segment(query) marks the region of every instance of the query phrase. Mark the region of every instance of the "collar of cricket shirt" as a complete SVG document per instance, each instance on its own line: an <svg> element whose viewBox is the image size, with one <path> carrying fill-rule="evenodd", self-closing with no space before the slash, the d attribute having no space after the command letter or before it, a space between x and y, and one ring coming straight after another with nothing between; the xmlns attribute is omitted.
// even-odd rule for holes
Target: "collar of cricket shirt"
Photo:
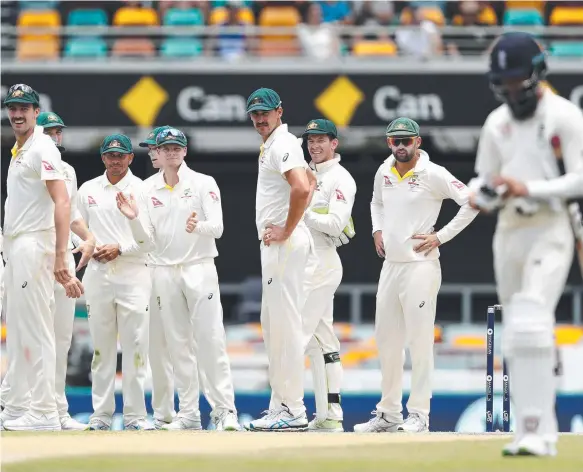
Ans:
<svg viewBox="0 0 583 472"><path fill-rule="evenodd" d="M167 186L164 176L163 170L157 174L156 183L156 189L158 190L166 188ZM186 175L190 170L185 161L181 165L178 170L179 181L177 185L185 179Z"/></svg>
<svg viewBox="0 0 583 472"><path fill-rule="evenodd" d="M107 177L106 171L102 176L101 183L104 189L110 186L114 187L121 191L123 191L130 185L133 175L130 169L128 168L127 174L115 185L110 182Z"/></svg>
<svg viewBox="0 0 583 472"><path fill-rule="evenodd" d="M310 168L311 168L317 172L322 173L326 172L340 162L341 158L341 156L340 155L336 153L333 158L329 160L319 164L313 163L315 162L310 162Z"/></svg>
<svg viewBox="0 0 583 472"><path fill-rule="evenodd" d="M263 150L267 149L271 146L278 135L288 132L288 125L286 124L282 124L276 128L265 142L263 145Z"/></svg>

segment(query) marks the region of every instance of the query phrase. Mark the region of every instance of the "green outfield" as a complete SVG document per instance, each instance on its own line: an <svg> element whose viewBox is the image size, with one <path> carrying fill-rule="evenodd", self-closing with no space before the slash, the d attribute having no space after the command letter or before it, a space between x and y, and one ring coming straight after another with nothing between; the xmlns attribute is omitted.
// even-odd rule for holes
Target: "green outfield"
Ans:
<svg viewBox="0 0 583 472"><path fill-rule="evenodd" d="M239 472L299 472L397 471L478 472L514 471L535 472L579 472L583 470L583 435L565 435L560 438L558 458L502 458L499 451L509 438L492 435L432 434L426 435L366 435L344 434L339 435L279 433L264 434L256 433L172 433L168 432L140 433L114 433L35 434L2 434L2 471L7 472L159 472L163 470L178 472L194 470L201 472L232 470Z"/></svg>

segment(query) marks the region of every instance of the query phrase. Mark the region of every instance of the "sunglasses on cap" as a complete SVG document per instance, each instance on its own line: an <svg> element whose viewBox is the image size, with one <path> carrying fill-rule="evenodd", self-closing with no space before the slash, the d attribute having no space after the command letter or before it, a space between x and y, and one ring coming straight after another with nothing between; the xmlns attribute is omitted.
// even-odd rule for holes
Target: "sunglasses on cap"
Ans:
<svg viewBox="0 0 583 472"><path fill-rule="evenodd" d="M402 144L406 147L407 147L413 144L415 139L414 137L404 137L400 138L390 137L388 139L389 144L393 147L397 147L401 144Z"/></svg>
<svg viewBox="0 0 583 472"><path fill-rule="evenodd" d="M33 92L33 89L29 86L25 84L16 84L12 86L11 86L8 92L8 95L10 95L14 92L18 90L29 94Z"/></svg>

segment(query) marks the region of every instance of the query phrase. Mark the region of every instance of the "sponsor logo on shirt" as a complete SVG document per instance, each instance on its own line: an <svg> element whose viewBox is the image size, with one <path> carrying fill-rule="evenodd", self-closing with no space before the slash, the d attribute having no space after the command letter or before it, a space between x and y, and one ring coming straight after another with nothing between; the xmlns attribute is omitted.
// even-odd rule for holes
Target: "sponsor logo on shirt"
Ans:
<svg viewBox="0 0 583 472"><path fill-rule="evenodd" d="M211 191L210 190L209 194L212 199L214 202L218 202L219 201L219 197L218 196L215 192Z"/></svg>
<svg viewBox="0 0 583 472"><path fill-rule="evenodd" d="M192 196L192 192L190 188L184 190L183 195L181 198L191 198Z"/></svg>
<svg viewBox="0 0 583 472"><path fill-rule="evenodd" d="M286 162L289 156L289 153L286 153L283 157L283 162Z"/></svg>
<svg viewBox="0 0 583 472"><path fill-rule="evenodd" d="M392 187L393 185L389 176L385 175L383 175L384 181L384 186L387 187Z"/></svg>
<svg viewBox="0 0 583 472"><path fill-rule="evenodd" d="M56 172L56 170L54 166L49 162L44 160L42 160L42 164L45 171L50 172Z"/></svg>
<svg viewBox="0 0 583 472"><path fill-rule="evenodd" d="M158 207L162 207L165 205L162 202L155 197L151 197L151 200L154 208Z"/></svg>
<svg viewBox="0 0 583 472"><path fill-rule="evenodd" d="M345 203L346 203L346 201L345 197L343 193L340 189L336 189L335 191L336 193L336 197L337 201L341 201Z"/></svg>
<svg viewBox="0 0 583 472"><path fill-rule="evenodd" d="M457 180L453 180L452 182L451 180L451 184L459 190L462 190L465 186L466 185Z"/></svg>
<svg viewBox="0 0 583 472"><path fill-rule="evenodd" d="M92 196L88 196L88 204L90 207L93 206L97 206L97 204L95 200Z"/></svg>

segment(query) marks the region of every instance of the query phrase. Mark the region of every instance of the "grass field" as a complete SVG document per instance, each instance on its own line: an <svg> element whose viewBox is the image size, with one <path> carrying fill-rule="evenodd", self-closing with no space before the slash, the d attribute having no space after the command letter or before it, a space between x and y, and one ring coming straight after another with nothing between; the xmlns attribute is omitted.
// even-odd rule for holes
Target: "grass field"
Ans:
<svg viewBox="0 0 583 472"><path fill-rule="evenodd" d="M2 433L2 471L7 472L154 472L166 471L179 472L195 470L201 472L232 470L239 472L316 472L382 471L495 472L500 471L556 472L583 472L583 435L563 435L559 442L557 458L501 458L501 448L510 437L499 435L470 435L439 433L423 435L374 434L368 435L343 434L279 433L145 432L78 433Z"/></svg>

